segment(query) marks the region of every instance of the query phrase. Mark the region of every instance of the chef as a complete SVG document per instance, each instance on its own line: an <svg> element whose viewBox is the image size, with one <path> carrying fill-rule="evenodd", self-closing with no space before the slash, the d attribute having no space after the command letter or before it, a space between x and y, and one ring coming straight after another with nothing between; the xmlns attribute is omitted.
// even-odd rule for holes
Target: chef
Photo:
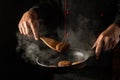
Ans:
<svg viewBox="0 0 120 80"><path fill-rule="evenodd" d="M20 20L18 27L21 34L30 37L34 37L34 39L38 41L40 36L43 36L54 35L58 37L54 39L64 41L68 41L72 47L77 48L87 49L91 49L95 50L96 58L97 60L101 54L104 53L106 54L113 49L118 44L120 35L120 0L75 0L39 0L39 2L34 6L24 13L21 19Z"/></svg>

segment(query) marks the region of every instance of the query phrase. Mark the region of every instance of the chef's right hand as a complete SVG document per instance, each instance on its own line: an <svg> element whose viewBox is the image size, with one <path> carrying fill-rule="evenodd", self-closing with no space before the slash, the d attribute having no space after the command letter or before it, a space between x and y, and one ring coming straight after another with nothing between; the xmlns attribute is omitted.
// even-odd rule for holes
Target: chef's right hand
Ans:
<svg viewBox="0 0 120 80"><path fill-rule="evenodd" d="M18 26L20 33L25 35L30 36L31 33L31 31L34 36L35 40L38 40L39 38L38 32L39 30L39 22L36 12L33 10L29 10L25 12L22 17L18 25Z"/></svg>

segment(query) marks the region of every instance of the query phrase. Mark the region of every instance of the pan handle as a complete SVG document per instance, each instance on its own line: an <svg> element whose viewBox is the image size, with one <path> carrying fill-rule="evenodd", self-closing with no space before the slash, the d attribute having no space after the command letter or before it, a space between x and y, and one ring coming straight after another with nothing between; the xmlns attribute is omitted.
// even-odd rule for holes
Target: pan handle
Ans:
<svg viewBox="0 0 120 80"><path fill-rule="evenodd" d="M91 56L95 56L95 50L93 49L92 48L89 52L90 56L91 58Z"/></svg>

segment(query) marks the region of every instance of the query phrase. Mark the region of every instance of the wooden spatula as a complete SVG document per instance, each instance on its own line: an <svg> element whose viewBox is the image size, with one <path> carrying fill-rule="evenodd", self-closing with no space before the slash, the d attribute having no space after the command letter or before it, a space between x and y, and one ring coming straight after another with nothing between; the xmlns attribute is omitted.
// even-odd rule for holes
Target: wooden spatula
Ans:
<svg viewBox="0 0 120 80"><path fill-rule="evenodd" d="M60 42L54 39L45 37L40 37L41 40L49 47L54 50L58 52L62 52L69 47L69 43L65 42Z"/></svg>

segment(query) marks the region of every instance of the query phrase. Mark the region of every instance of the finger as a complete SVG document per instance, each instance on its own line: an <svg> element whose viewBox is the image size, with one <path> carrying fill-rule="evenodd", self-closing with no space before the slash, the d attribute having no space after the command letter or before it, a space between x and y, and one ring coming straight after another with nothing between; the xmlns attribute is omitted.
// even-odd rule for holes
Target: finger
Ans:
<svg viewBox="0 0 120 80"><path fill-rule="evenodd" d="M116 38L112 37L114 38L110 39L109 45L109 49L108 50L114 49L113 48L115 44L115 40L114 39Z"/></svg>
<svg viewBox="0 0 120 80"><path fill-rule="evenodd" d="M118 38L120 38L118 34L118 36L116 35L114 39L114 43L112 49L115 48L115 47L118 43L120 39Z"/></svg>
<svg viewBox="0 0 120 80"><path fill-rule="evenodd" d="M105 51L109 51L110 49L110 45L112 45L109 41L106 46Z"/></svg>
<svg viewBox="0 0 120 80"><path fill-rule="evenodd" d="M112 47L112 49L114 49L116 45L115 43Z"/></svg>
<svg viewBox="0 0 120 80"><path fill-rule="evenodd" d="M97 41L96 41L92 47L91 49L94 49L96 47Z"/></svg>
<svg viewBox="0 0 120 80"><path fill-rule="evenodd" d="M21 27L20 23L18 26L18 27L21 34L23 33Z"/></svg>
<svg viewBox="0 0 120 80"><path fill-rule="evenodd" d="M26 22L23 22L24 27L25 31L25 34L28 35L28 27L29 27Z"/></svg>
<svg viewBox="0 0 120 80"><path fill-rule="evenodd" d="M97 40L92 47L92 49L96 50L95 51L95 55L96 53L96 52ZM99 58L98 54L97 56L96 54L96 60L100 59Z"/></svg>
<svg viewBox="0 0 120 80"><path fill-rule="evenodd" d="M30 22L30 26L32 30L35 40L38 40L38 32L36 28L37 27L39 26L37 26L32 24L32 22Z"/></svg>
<svg viewBox="0 0 120 80"><path fill-rule="evenodd" d="M116 40L115 35L111 37L113 38L111 39L109 45L110 43L110 47L109 50L114 48L114 47L116 44Z"/></svg>
<svg viewBox="0 0 120 80"><path fill-rule="evenodd" d="M111 39L109 42L109 46L107 51L111 50L113 45L113 41Z"/></svg>
<svg viewBox="0 0 120 80"><path fill-rule="evenodd" d="M103 45L103 40L99 40L97 43L96 48L96 52L95 50L96 56L99 56L101 52Z"/></svg>
<svg viewBox="0 0 120 80"><path fill-rule="evenodd" d="M24 34L24 32L22 23L21 22L20 27L22 34Z"/></svg>
<svg viewBox="0 0 120 80"><path fill-rule="evenodd" d="M118 40L114 41L114 43L112 49L115 48L115 47L119 41L120 40Z"/></svg>
<svg viewBox="0 0 120 80"><path fill-rule="evenodd" d="M25 31L25 29L23 23L21 23L21 29L24 35L26 34Z"/></svg>
<svg viewBox="0 0 120 80"><path fill-rule="evenodd" d="M33 35L31 27L29 22L26 22L27 26L29 27L28 30L28 36L31 36L32 33Z"/></svg>
<svg viewBox="0 0 120 80"><path fill-rule="evenodd" d="M109 37L105 37L104 40L104 44L103 51L107 51L108 50L110 45L110 40L111 40Z"/></svg>

